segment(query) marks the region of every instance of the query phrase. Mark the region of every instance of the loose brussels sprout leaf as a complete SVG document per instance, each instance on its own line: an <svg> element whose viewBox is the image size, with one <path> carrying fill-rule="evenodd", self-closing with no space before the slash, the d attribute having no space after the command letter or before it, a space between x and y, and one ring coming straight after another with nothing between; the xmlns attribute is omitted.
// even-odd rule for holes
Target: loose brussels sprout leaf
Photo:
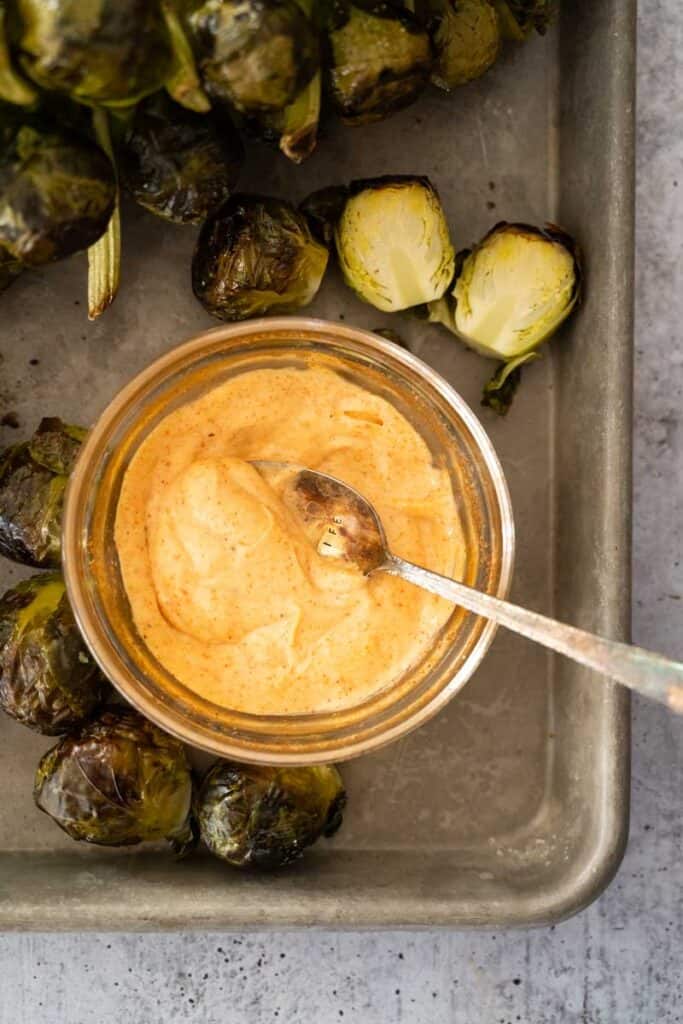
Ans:
<svg viewBox="0 0 683 1024"><path fill-rule="evenodd" d="M499 56L501 45L501 36L498 15L490 0L432 0L431 9L435 17L432 35L436 56L431 81L441 89L449 90L481 76L492 66Z"/></svg>
<svg viewBox="0 0 683 1024"><path fill-rule="evenodd" d="M453 290L454 308L444 305L432 307L432 318L446 323L471 347L485 355L507 361L532 351L549 338L573 310L579 299L581 287L581 272L578 250L572 238L560 229L549 225L543 230L527 225L503 223L495 227L465 259Z"/></svg>
<svg viewBox="0 0 683 1024"><path fill-rule="evenodd" d="M340 826L347 797L338 770L331 766L279 768L218 761L208 772L198 793L197 812L200 834L210 852L236 867L278 868L295 860L322 835L331 836Z"/></svg>
<svg viewBox="0 0 683 1024"><path fill-rule="evenodd" d="M208 312L222 320L240 320L263 314L272 309L287 312L307 305L317 293L327 265L329 251L313 237L305 217L285 201L272 198L236 194L206 220L201 230L193 259L192 280L194 294Z"/></svg>
<svg viewBox="0 0 683 1024"><path fill-rule="evenodd" d="M114 208L104 233L88 250L88 319L93 320L102 315L114 300L118 292L120 283L121 251L120 195L117 176ZM105 108L96 108L93 112L93 126L96 138L111 161L112 168L115 168L113 148L108 113Z"/></svg>
<svg viewBox="0 0 683 1024"><path fill-rule="evenodd" d="M333 244L335 230L349 196L349 189L345 186L328 186L312 193L303 200L299 208L305 215L316 238L329 247Z"/></svg>
<svg viewBox="0 0 683 1024"><path fill-rule="evenodd" d="M351 185L350 194L337 225L335 235L337 254L346 282L365 301L384 311L397 311L439 299L452 281L454 269L454 254L443 209L436 191L427 178L399 176L358 181Z"/></svg>
<svg viewBox="0 0 683 1024"><path fill-rule="evenodd" d="M494 0L499 17L502 32L506 37L517 41L521 41L528 37L534 30L543 35L547 30L554 17L557 6L557 0Z"/></svg>
<svg viewBox="0 0 683 1024"><path fill-rule="evenodd" d="M176 5L176 0L160 0L161 6L173 52L173 63L165 84L167 90L176 102L188 109L200 113L207 113L211 108L210 102L202 88L191 45L181 21L180 12Z"/></svg>
<svg viewBox="0 0 683 1024"><path fill-rule="evenodd" d="M47 814L73 839L106 846L125 846L147 841L169 840L178 850L185 850L193 841L191 823L192 781L189 763L183 746L131 709L111 708L48 751L39 763L34 784L34 798L38 807Z"/></svg>
<svg viewBox="0 0 683 1024"><path fill-rule="evenodd" d="M172 66L172 50L167 30L159 4L148 0L46 0L14 0L17 16L16 42L19 61L27 75L44 89L65 92L83 103L112 106L131 106L142 97L163 87Z"/></svg>
<svg viewBox="0 0 683 1024"><path fill-rule="evenodd" d="M242 113L256 113L281 110L291 103L318 70L319 62L318 39L311 23L295 0L206 0L190 13L188 20L194 36L199 65L205 87L212 97L231 104Z"/></svg>
<svg viewBox="0 0 683 1024"><path fill-rule="evenodd" d="M294 163L299 164L311 156L316 147L321 101L321 75L318 71L290 105L282 110L260 115L255 121L258 132L265 140L275 142L283 154Z"/></svg>
<svg viewBox="0 0 683 1024"><path fill-rule="evenodd" d="M19 261L28 265L38 265L63 258L89 246L99 238L106 229L115 202L115 183L111 163L96 145L76 136L50 128L43 131L29 123L6 126L0 151L0 245Z"/></svg>
<svg viewBox="0 0 683 1024"><path fill-rule="evenodd" d="M23 106L33 106L37 100L37 92L17 71L13 65L9 50L7 35L7 15L5 3L0 0L0 100Z"/></svg>
<svg viewBox="0 0 683 1024"><path fill-rule="evenodd" d="M22 272L24 268L22 264L6 251L0 248L0 293L7 289L10 285Z"/></svg>
<svg viewBox="0 0 683 1024"><path fill-rule="evenodd" d="M0 706L7 714L36 731L49 735L64 733L81 724L92 715L105 696L107 686L82 639L67 598L63 579L59 573L45 573L20 583L0 598Z"/></svg>
<svg viewBox="0 0 683 1024"><path fill-rule="evenodd" d="M147 99L138 107L131 127L118 151L118 166L123 184L140 205L161 217L179 223L201 223L210 212L228 198L235 184L243 162L244 150L239 134L227 116L195 114L173 103L162 92Z"/></svg>
<svg viewBox="0 0 683 1024"><path fill-rule="evenodd" d="M12 446L0 453L0 554L19 562L39 567L59 567L61 552L61 522L64 492L68 478L85 435L85 430L63 424L59 419L49 418L42 421L31 441Z"/></svg>
<svg viewBox="0 0 683 1024"><path fill-rule="evenodd" d="M326 85L336 110L346 124L361 124L379 120L407 106L414 101L428 82L432 64L432 52L429 34L410 11L381 0L366 5L357 1L353 3L347 2L339 15L340 5L335 5L335 15L328 28L327 38Z"/></svg>
<svg viewBox="0 0 683 1024"><path fill-rule="evenodd" d="M510 408L517 390L521 381L522 366L527 363L539 357L536 352L531 352L505 363L501 363L493 376L484 387L481 405L490 408L500 416L506 415Z"/></svg>

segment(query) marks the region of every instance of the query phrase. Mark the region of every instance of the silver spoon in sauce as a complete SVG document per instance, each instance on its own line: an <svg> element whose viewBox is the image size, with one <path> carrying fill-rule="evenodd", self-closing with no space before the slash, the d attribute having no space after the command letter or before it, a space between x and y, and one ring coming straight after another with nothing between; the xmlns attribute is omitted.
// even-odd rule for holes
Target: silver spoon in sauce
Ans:
<svg viewBox="0 0 683 1024"><path fill-rule="evenodd" d="M389 551L383 526L372 504L353 488L332 476L283 462L254 461L254 465L268 481L277 482L285 503L298 517L306 534L321 555L342 559L356 566L366 575L381 571L394 575L518 633L638 692L646 697L660 701L676 712L683 713L683 664L632 645L606 639L515 605L418 566L396 556Z"/></svg>

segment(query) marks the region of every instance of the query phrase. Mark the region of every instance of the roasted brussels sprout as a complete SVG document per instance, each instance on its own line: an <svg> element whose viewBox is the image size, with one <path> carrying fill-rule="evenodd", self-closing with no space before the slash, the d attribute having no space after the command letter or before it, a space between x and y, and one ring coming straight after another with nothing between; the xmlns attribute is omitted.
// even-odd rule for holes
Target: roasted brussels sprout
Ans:
<svg viewBox="0 0 683 1024"><path fill-rule="evenodd" d="M344 123L360 124L379 120L411 104L429 81L433 55L429 35L425 28L410 11L385 0L341 0L333 5L327 28L326 85L334 106Z"/></svg>
<svg viewBox="0 0 683 1024"><path fill-rule="evenodd" d="M0 453L0 554L19 562L39 567L58 567L60 563L61 541L61 521L64 492L69 475L86 432L81 428L67 425L57 418L47 418L42 420L34 436L30 441L11 446Z"/></svg>
<svg viewBox="0 0 683 1024"><path fill-rule="evenodd" d="M179 223L199 223L228 197L236 182L244 157L244 149L237 130L227 116L196 114L172 102L162 92L147 99L138 107L131 127L118 151L118 166L123 184L140 205L166 219Z"/></svg>
<svg viewBox="0 0 683 1024"><path fill-rule="evenodd" d="M173 55L169 36L159 3L148 0L46 0L12 0L16 16L16 47L20 64L28 76L44 89L65 92L83 103L112 106L131 106L142 97L161 88L172 68Z"/></svg>
<svg viewBox="0 0 683 1024"><path fill-rule="evenodd" d="M198 55L198 63L205 87L212 97L230 104L244 114L283 110L311 80L319 65L319 48L316 32L296 0L203 0L188 16Z"/></svg>
<svg viewBox="0 0 683 1024"><path fill-rule="evenodd" d="M557 6L557 0L494 0L498 12L502 30L506 37L519 41L529 36L534 30L543 35L547 30L554 17Z"/></svg>
<svg viewBox="0 0 683 1024"><path fill-rule="evenodd" d="M430 318L446 325L472 348L487 356L508 361L533 351L551 336L574 309L580 297L582 275L577 247L572 238L559 228L549 225L542 229L527 225L502 222L494 227L464 259L451 296L430 305Z"/></svg>
<svg viewBox="0 0 683 1024"><path fill-rule="evenodd" d="M342 780L336 768L328 766L279 768L218 761L209 771L203 781L197 799L197 816L200 834L211 853L237 867L272 869L283 866L295 860L322 835L332 836L341 824L346 798Z"/></svg>
<svg viewBox="0 0 683 1024"><path fill-rule="evenodd" d="M313 238L305 216L280 199L236 194L206 220L200 233L192 264L192 282L194 294L208 312L222 320L240 320L265 313L274 308L286 312L307 305L318 291L328 260L328 249Z"/></svg>
<svg viewBox="0 0 683 1024"><path fill-rule="evenodd" d="M67 732L90 717L104 698L107 686L82 639L69 604L63 579L59 573L45 573L19 583L0 598L0 707L19 722L43 734L55 735Z"/></svg>
<svg viewBox="0 0 683 1024"><path fill-rule="evenodd" d="M10 254L6 251L0 248L0 293L7 289L10 285L23 271L23 265Z"/></svg>
<svg viewBox="0 0 683 1024"><path fill-rule="evenodd" d="M433 83L442 89L449 90L481 76L491 67L499 56L501 45L501 35L499 19L491 0L432 0L430 8L434 18L432 37L436 56L431 78Z"/></svg>
<svg viewBox="0 0 683 1024"><path fill-rule="evenodd" d="M443 209L436 191L427 178L406 176L386 177L352 182L350 193L338 222L335 235L337 254L346 282L365 301L384 311L397 311L439 299L452 281L454 269L454 254Z"/></svg>
<svg viewBox="0 0 683 1024"><path fill-rule="evenodd" d="M17 260L28 265L37 265L63 258L94 243L105 231L115 203L115 182L110 160L93 142L50 127L36 126L32 123L5 123L0 134L0 246Z"/></svg>
<svg viewBox="0 0 683 1024"><path fill-rule="evenodd" d="M333 245L336 226L349 196L349 189L345 186L329 186L315 191L307 196L301 203L299 208L306 216L313 233L318 240L329 247Z"/></svg>
<svg viewBox="0 0 683 1024"><path fill-rule="evenodd" d="M47 814L73 839L106 846L125 846L147 841L168 840L178 852L184 852L193 842L191 819L192 781L190 768L184 747L133 710L113 707L72 735L66 737L44 755L38 766L34 787L34 798L38 807Z"/></svg>

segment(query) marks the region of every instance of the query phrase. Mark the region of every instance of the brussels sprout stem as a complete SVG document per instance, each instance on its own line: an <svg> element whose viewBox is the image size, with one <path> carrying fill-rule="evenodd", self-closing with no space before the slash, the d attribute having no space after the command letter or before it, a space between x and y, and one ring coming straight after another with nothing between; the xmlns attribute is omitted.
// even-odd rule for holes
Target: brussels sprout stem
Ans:
<svg viewBox="0 0 683 1024"><path fill-rule="evenodd" d="M304 89L283 113L282 132L279 145L282 152L296 164L300 164L312 154L316 145L321 99L321 75L319 70Z"/></svg>
<svg viewBox="0 0 683 1024"><path fill-rule="evenodd" d="M207 113L212 107L201 85L192 50L180 20L171 0L162 0L161 7L173 50L174 65L166 85L167 91L174 100L186 108L199 113Z"/></svg>
<svg viewBox="0 0 683 1024"><path fill-rule="evenodd" d="M19 75L13 68L7 42L6 27L6 15L4 3L0 2L0 99L21 106L32 106L37 100L37 94L30 84Z"/></svg>
<svg viewBox="0 0 683 1024"><path fill-rule="evenodd" d="M115 204L107 229L101 238L88 249L88 319L93 320L100 316L113 301L119 289L121 237L120 224L120 199L118 183ZM93 108L93 128L98 142L109 157L115 168L108 113L101 108Z"/></svg>

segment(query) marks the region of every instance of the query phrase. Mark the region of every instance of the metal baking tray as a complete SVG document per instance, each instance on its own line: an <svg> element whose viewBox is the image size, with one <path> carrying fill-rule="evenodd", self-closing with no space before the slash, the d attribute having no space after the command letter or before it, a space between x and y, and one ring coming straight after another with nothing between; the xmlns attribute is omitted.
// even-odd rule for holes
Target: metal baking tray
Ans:
<svg viewBox="0 0 683 1024"><path fill-rule="evenodd" d="M399 743L344 767L350 798L345 826L333 841L320 843L300 865L271 877L239 874L201 855L180 865L155 851L111 852L75 845L32 805L31 792L35 764L50 742L5 719L0 724L0 929L136 929L295 926L509 926L556 921L579 910L603 890L620 863L627 836L629 773L629 703L625 693L501 630L477 675L443 713ZM428 173L441 192L458 247L475 241L497 220L557 221L579 237L587 256L588 286L584 306L542 360L525 369L522 388L506 421L480 410L509 477L519 541L512 598L590 629L623 639L629 627L633 235L633 128L635 0L566 0L560 24L546 37L511 50L486 78L449 96L432 92L413 108L382 124L349 130L326 124L319 152L300 169L264 148L252 151L241 187L300 199L314 187L363 175ZM189 269L194 229L169 226L130 206L124 210L123 292L100 322L87 323L84 257L21 278L0 300L1 412L17 414L20 429L2 428L2 444L27 435L43 414L58 414L74 422L91 423L120 386L156 356L210 322L191 295ZM439 329L404 317L392 322L419 356L443 373L475 408L490 366ZM372 328L391 321L352 297L332 273L310 312ZM26 571L3 562L1 585L11 585Z"/></svg>

